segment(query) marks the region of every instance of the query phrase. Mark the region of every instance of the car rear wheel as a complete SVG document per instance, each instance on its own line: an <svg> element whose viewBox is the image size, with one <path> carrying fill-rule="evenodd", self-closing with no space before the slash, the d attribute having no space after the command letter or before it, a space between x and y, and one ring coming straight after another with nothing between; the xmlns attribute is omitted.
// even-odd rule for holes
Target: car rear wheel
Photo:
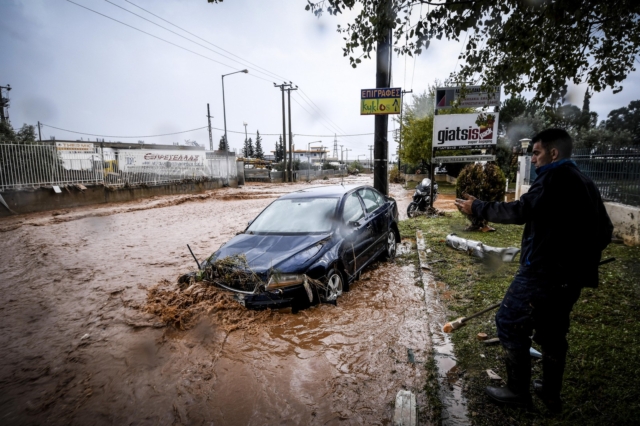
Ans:
<svg viewBox="0 0 640 426"><path fill-rule="evenodd" d="M396 237L395 233L393 229L390 229L388 233L387 241L385 250L384 254L384 258L389 260L393 260L395 258L396 252Z"/></svg>

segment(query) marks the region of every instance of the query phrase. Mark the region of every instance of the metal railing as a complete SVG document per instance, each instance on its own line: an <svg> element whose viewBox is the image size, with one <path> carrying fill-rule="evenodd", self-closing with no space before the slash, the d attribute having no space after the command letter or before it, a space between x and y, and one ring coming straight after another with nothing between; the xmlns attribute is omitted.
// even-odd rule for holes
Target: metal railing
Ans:
<svg viewBox="0 0 640 426"><path fill-rule="evenodd" d="M97 147L81 151L59 150L53 144L0 144L0 191L15 190L48 186L64 186L78 184L90 184L118 187L150 186L174 182L195 181L203 181L222 178L231 179L237 178L237 172L235 155L225 156L203 151L169 151L137 150L127 149L119 150Z"/></svg>
<svg viewBox="0 0 640 426"><path fill-rule="evenodd" d="M624 147L620 148L579 149L575 151L572 157L582 172L591 178L598 188L604 200L611 201L633 206L640 206L640 147Z"/></svg>

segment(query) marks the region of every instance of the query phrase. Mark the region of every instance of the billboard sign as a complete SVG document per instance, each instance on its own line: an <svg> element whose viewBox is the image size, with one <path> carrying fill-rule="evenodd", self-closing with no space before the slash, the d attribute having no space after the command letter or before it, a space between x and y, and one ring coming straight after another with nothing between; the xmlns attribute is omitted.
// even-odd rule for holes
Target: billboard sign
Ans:
<svg viewBox="0 0 640 426"><path fill-rule="evenodd" d="M158 150L124 149L126 150L118 150L119 164L120 169L124 172L138 172L144 170L154 169L158 172L165 168L168 171L172 169L199 168L203 168L205 161L205 151L196 151Z"/></svg>
<svg viewBox="0 0 640 426"><path fill-rule="evenodd" d="M433 136L433 149L444 149L487 148L496 145L497 141L498 119L500 113L474 113L472 114L461 114L437 115L434 117Z"/></svg>
<svg viewBox="0 0 640 426"><path fill-rule="evenodd" d="M496 86L488 90L481 87L483 86L467 86L459 87L444 87L436 89L436 109L452 108L453 106L462 107L471 107L500 106L500 98L501 86Z"/></svg>
<svg viewBox="0 0 640 426"><path fill-rule="evenodd" d="M435 163L445 164L450 163L466 163L482 161L495 161L496 157L495 155L471 155L467 156L456 156L434 157Z"/></svg>
<svg viewBox="0 0 640 426"><path fill-rule="evenodd" d="M361 89L361 115L377 115L400 114L402 101L402 88L377 88L375 89Z"/></svg>
<svg viewBox="0 0 640 426"><path fill-rule="evenodd" d="M86 152L94 152L94 143L67 142L56 142L56 151L65 151Z"/></svg>

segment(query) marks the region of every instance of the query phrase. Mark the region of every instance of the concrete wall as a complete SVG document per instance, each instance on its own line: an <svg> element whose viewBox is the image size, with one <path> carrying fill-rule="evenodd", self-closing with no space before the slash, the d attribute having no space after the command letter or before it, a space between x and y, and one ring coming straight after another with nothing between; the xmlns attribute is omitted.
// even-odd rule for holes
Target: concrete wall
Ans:
<svg viewBox="0 0 640 426"><path fill-rule="evenodd" d="M628 245L640 245L640 207L635 207L613 202L605 202L605 207L614 226L614 237L620 238Z"/></svg>
<svg viewBox="0 0 640 426"><path fill-rule="evenodd" d="M178 183L145 187L111 189L101 186L89 186L84 190L80 190L74 187L62 188L62 193L56 194L51 187L31 190L9 191L0 194L11 209L16 213L20 214L53 210L116 202L123 202L156 196L169 195L201 193L211 189L222 187L225 183L224 179L211 180L213 181ZM0 217L10 216L11 214L5 207L0 204ZM237 187L238 183L236 179L230 179L230 186Z"/></svg>

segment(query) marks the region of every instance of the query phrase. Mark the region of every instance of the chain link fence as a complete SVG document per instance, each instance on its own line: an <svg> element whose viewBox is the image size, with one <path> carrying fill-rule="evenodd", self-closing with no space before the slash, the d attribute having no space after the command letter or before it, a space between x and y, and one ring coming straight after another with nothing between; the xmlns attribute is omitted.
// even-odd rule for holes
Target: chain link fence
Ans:
<svg viewBox="0 0 640 426"><path fill-rule="evenodd" d="M70 144L58 146L51 144L0 144L0 191L15 190L48 186L64 186L77 184L92 185L104 185L110 187L123 187L150 186L178 182L205 181L215 179L237 179L237 173L235 153L229 156L211 152L188 150L167 150L117 149L96 147L91 144Z"/></svg>
<svg viewBox="0 0 640 426"><path fill-rule="evenodd" d="M623 147L615 148L579 149L574 151L572 158L576 163L582 172L591 178L598 188L604 200L639 207L640 203L640 147Z"/></svg>

